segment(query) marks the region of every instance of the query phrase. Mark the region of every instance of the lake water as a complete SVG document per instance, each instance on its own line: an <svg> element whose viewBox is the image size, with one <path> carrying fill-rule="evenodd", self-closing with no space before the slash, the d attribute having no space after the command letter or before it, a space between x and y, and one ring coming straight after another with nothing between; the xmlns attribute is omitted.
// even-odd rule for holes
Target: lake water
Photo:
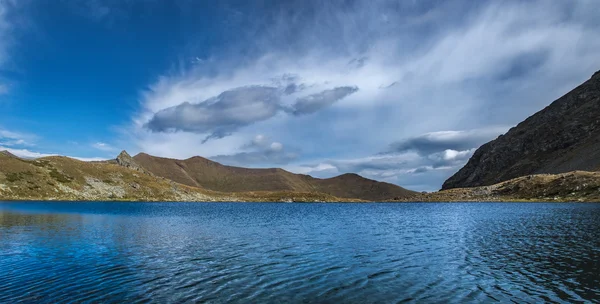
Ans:
<svg viewBox="0 0 600 304"><path fill-rule="evenodd" d="M498 301L523 303L556 302L600 302L600 204L478 203L332 204L188 203L0 203L0 303L30 302L41 303L72 302L179 302L250 303L457 303Z"/></svg>

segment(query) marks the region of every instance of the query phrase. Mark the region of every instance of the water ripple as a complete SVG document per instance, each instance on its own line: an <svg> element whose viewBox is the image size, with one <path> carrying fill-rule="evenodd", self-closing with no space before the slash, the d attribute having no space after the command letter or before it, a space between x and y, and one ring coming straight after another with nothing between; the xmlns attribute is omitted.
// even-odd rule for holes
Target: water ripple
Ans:
<svg viewBox="0 0 600 304"><path fill-rule="evenodd" d="M219 303L337 303L421 303L425 302L474 303L494 301L520 303L558 302L600 302L600 204L252 204L170 204L120 203L116 204L0 203L0 303L29 302L42 303L75 302L188 303L202 302Z"/></svg>

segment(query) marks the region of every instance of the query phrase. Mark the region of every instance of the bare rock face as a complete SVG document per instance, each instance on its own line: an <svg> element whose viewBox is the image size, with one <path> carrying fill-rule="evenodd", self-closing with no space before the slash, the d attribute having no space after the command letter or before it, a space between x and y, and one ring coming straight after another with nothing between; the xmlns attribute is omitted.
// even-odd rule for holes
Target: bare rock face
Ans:
<svg viewBox="0 0 600 304"><path fill-rule="evenodd" d="M554 174L578 170L589 171L600 171L600 70L587 81L548 106L511 129L505 134L479 148L465 166L443 184L442 189L485 186L494 184L514 178L532 174L541 174L545 173Z"/></svg>
<svg viewBox="0 0 600 304"><path fill-rule="evenodd" d="M124 150L117 156L116 161L116 163L121 166L135 170L140 172L147 173L145 169L136 163L134 159Z"/></svg>

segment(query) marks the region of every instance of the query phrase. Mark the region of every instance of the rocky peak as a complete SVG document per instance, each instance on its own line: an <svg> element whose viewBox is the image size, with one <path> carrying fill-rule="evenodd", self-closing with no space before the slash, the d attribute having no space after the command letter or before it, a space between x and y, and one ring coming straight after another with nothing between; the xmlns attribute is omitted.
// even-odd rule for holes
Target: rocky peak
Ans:
<svg viewBox="0 0 600 304"><path fill-rule="evenodd" d="M133 158L124 150L117 156L116 161L116 163L121 166L145 173L146 171L141 166L137 164Z"/></svg>

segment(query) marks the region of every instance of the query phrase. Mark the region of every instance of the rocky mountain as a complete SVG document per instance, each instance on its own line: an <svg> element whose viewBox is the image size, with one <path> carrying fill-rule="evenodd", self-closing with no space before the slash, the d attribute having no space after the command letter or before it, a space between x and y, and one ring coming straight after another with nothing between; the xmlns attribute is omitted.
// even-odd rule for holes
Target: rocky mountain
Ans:
<svg viewBox="0 0 600 304"><path fill-rule="evenodd" d="M589 171L595 171L600 170L600 70L587 81L519 124L504 135L478 148L466 165L444 183L442 189L471 187L491 185L515 178L533 174L555 174L578 170Z"/></svg>
<svg viewBox="0 0 600 304"><path fill-rule="evenodd" d="M367 179L355 174L346 174L327 179L318 179L307 175L295 174L278 168L264 169L253 169L228 166L197 156L183 160L156 157L144 153L140 153L132 158L136 163L152 174L186 185L221 192L251 192L260 191L264 192L281 191L316 193L321 193L343 198L350 198L373 201L389 199L395 197L410 197L414 192L392 184Z"/></svg>

